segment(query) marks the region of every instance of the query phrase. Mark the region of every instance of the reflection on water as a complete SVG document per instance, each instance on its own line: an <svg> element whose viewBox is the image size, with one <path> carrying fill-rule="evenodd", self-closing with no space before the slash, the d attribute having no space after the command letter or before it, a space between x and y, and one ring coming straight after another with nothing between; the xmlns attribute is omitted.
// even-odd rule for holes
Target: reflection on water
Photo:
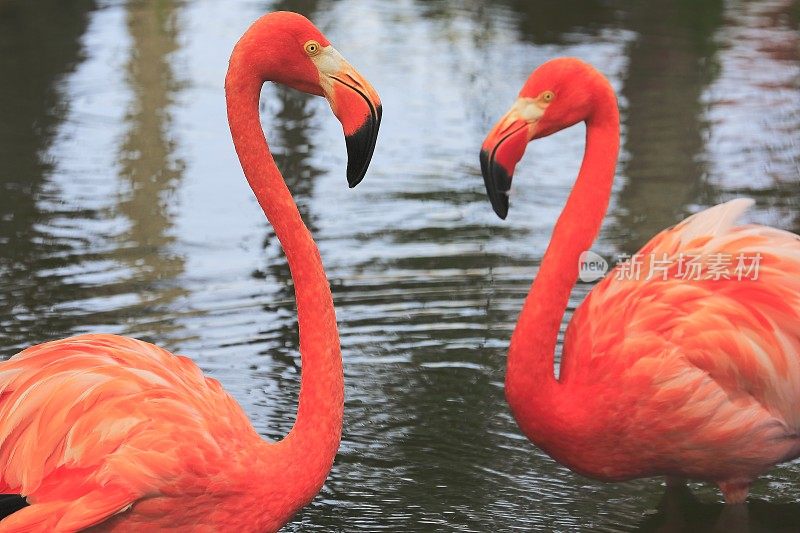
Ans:
<svg viewBox="0 0 800 533"><path fill-rule="evenodd" d="M30 85L0 83L0 102L20 102L0 127L0 333L3 355L44 339L80 331L108 331L134 334L190 355L240 401L262 435L277 439L292 426L300 375L293 290L285 258L241 174L226 127L222 83L231 46L252 20L267 9L293 9L309 15L380 92L386 115L368 178L353 191L345 186L346 153L340 127L323 100L269 85L263 90L262 119L273 152L319 245L333 289L345 358L346 408L342 448L322 494L286 531L508 531L512 530L691 531L719 524L718 493L708 485L692 485L696 498L665 495L657 479L607 485L586 480L559 467L520 436L503 400L504 353L521 304L575 176L584 144L581 126L532 144L516 175L509 219L498 221L485 198L476 152L488 128L508 106L533 67L555 55L576 55L599 66L620 92L624 124L623 161L600 251L633 251L655 232L706 205L745 193L758 199L754 218L797 231L800 110L797 3L786 0L674 2L458 2L401 0L145 1L51 4L52 21L21 0L0 0L0 52L1 79L30 78ZM773 470L755 488L749 516L729 518L728 529L773 530L797 522L800 469L794 463ZM570 310L584 297L590 285L576 286Z"/></svg>
<svg viewBox="0 0 800 533"><path fill-rule="evenodd" d="M709 160L713 178L738 194L752 196L770 210L762 215L763 221L797 231L800 227L798 212L797 179L800 167L800 34L797 21L798 2L789 0L766 1L738 4L727 12L728 23L716 37L729 52L721 57L721 75L703 97L710 104L709 119L713 126L709 133Z"/></svg>
<svg viewBox="0 0 800 533"><path fill-rule="evenodd" d="M73 69L81 57L80 38L87 26L87 13L93 7L90 1L64 3L59 0L42 1L35 5L24 0L0 2L0 81L0 107L3 111L0 120L0 256L0 344L3 353L9 355L28 342L69 334L72 324L68 318L56 316L48 311L62 293L60 279L37 275L45 260L55 265L73 246L68 238L50 238L45 226L59 214L43 210L38 200L54 165L46 153L69 104L69 96L62 93L62 77ZM43 10L51 15L42 18Z"/></svg>
<svg viewBox="0 0 800 533"><path fill-rule="evenodd" d="M545 0L537 2L535 7L525 0L504 0L498 3L509 7L510 17L517 21L521 38L532 43L562 43L574 40L583 40L588 36L598 35L606 28L613 26L621 13L613 9L610 2L603 0Z"/></svg>
<svg viewBox="0 0 800 533"><path fill-rule="evenodd" d="M623 149L627 156L624 166L624 185L619 194L615 238L623 243L623 252L633 254L657 232L676 223L688 214L687 206L697 204L710 205L717 203L713 185L708 182L703 143L708 134L705 105L700 96L718 73L715 33L722 21L723 1L691 2L674 2L670 0L635 4L627 18L627 26L638 35L628 50L628 67L621 93L624 103L626 136Z"/></svg>
<svg viewBox="0 0 800 533"><path fill-rule="evenodd" d="M643 533L681 533L691 531L716 531L730 533L743 533L763 531L789 533L800 530L800 505L794 503L778 504L752 499L746 507L726 506L722 503L704 503L698 500L687 487L671 487L666 490L657 506L656 511L649 514L634 530Z"/></svg>
<svg viewBox="0 0 800 533"><path fill-rule="evenodd" d="M177 208L175 191L179 186L184 164L174 156L175 144L170 134L173 94L178 88L171 64L171 55L178 47L178 22L175 3L168 0L151 1L138 0L127 3L127 29L132 40L130 57L126 66L127 80L134 97L125 119L127 130L119 154L121 189L115 210L127 220L127 228L119 234L115 257L131 273L125 283L135 286L139 301L136 314L130 318L126 333L137 337L154 333L161 342L177 333L178 325L173 320L141 321L141 309L156 317L186 294L186 290L174 281L184 270L184 259L170 249L176 237L172 234L172 214Z"/></svg>

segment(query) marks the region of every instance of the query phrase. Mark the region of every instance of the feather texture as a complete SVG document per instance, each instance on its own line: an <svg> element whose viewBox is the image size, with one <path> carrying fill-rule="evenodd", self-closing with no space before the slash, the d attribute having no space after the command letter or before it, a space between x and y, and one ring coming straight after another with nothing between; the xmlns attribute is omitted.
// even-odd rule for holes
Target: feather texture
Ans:
<svg viewBox="0 0 800 533"><path fill-rule="evenodd" d="M645 268L638 279L629 278L631 265L619 265L593 290L574 315L567 332L561 382L591 391L610 415L602 421L604 434L617 436L599 440L602 446L594 452L627 457L616 466L604 467L609 478L627 478L633 471L681 473L685 476L723 482L730 479L753 479L771 465L800 455L800 238L794 234L759 225L733 226L735 219L753 203L748 200L735 200L699 213L656 236L637 254L645 267L651 259L670 266L649 280ZM739 256L758 259L757 271L741 279L731 273ZM686 257L695 258L703 273L699 279L685 279L678 270ZM727 278L708 273L719 257L733 257Z"/></svg>
<svg viewBox="0 0 800 533"><path fill-rule="evenodd" d="M0 522L0 532L37 530L73 531L93 526L144 501L166 496L183 500L182 505L204 507L203 495L251 492L249 468L257 452L265 445L238 404L212 379L206 378L192 361L141 341L110 335L85 335L42 344L25 350L0 366L0 464L5 465L0 478L0 491L23 494L31 505ZM183 513L194 517L190 509L181 509Z"/></svg>

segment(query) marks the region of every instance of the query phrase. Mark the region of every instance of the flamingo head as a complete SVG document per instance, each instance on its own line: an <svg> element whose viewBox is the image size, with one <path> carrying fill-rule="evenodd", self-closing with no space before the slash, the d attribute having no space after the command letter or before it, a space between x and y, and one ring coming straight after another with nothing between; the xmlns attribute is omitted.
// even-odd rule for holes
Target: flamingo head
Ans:
<svg viewBox="0 0 800 533"><path fill-rule="evenodd" d="M322 33L304 16L290 12L273 12L258 19L239 41L232 56L229 79L232 71L246 71L258 77L258 82L273 81L313 95L324 96L328 101L335 115L342 123L348 155L347 177L350 188L358 185L365 175L375 148L382 112L381 102L375 89L344 58L330 43ZM246 63L239 68L233 69L235 61Z"/></svg>
<svg viewBox="0 0 800 533"><path fill-rule="evenodd" d="M494 210L501 219L506 219L509 205L509 192L515 167L524 154L527 143L534 139L544 137L583 121L590 121L595 108L595 99L597 94L608 94L609 90L599 90L599 83L605 88L611 87L605 77L591 65L574 58L557 58L542 64L529 77L511 108L494 126L483 143L480 154L481 168L488 195Z"/></svg>

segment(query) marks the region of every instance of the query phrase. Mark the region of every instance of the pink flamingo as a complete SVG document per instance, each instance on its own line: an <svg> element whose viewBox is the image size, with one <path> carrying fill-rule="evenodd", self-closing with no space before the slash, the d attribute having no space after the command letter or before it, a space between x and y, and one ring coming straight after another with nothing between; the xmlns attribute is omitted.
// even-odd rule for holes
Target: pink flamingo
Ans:
<svg viewBox="0 0 800 533"><path fill-rule="evenodd" d="M559 377L554 377L554 353L561 320L578 273L581 253L589 248L598 233L609 199L619 149L619 116L614 90L596 69L576 59L560 58L543 64L531 74L514 105L486 137L481 154L482 171L492 205L501 219L506 217L511 178L528 142L584 121L586 125L586 150L576 183L557 222L537 276L526 299L511 340L507 362L506 397L517 423L528 438L559 462L581 474L608 482L665 474L670 484L687 478L716 482L728 503L745 502L751 482L772 465L800 456L800 236L759 225L734 226L734 222L753 202L739 199L707 209L658 234L629 261L599 283L575 312L566 333ZM637 259L647 266L657 260L661 269L642 270L640 280L631 275ZM685 279L689 260L702 267L700 279ZM720 267L722 258L730 259L728 273Z"/></svg>
<svg viewBox="0 0 800 533"><path fill-rule="evenodd" d="M252 532L275 531L318 493L330 469L340 441L343 412L343 369L332 298L319 253L269 152L260 123L258 105L262 84L269 79L326 98L343 125L349 156L347 175L351 188L363 178L372 155L381 116L380 100L372 87L354 70L307 19L294 13L277 12L262 17L247 30L232 53L225 86L230 129L244 173L285 250L295 286L303 370L296 422L287 436L277 443L262 441L239 406L214 379L206 378L192 361L139 340L110 335L84 335L30 347L0 366L0 492L19 494L30 504L0 521L0 532L73 531L89 528L105 531L231 531Z"/></svg>

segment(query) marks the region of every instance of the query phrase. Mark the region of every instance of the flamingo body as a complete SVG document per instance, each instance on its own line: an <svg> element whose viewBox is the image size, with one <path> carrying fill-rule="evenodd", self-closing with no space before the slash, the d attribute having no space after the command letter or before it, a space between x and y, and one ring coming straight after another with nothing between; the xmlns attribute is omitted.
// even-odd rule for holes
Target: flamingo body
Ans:
<svg viewBox="0 0 800 533"><path fill-rule="evenodd" d="M652 239L637 255L668 260L670 271L646 281L623 278L618 267L596 286L574 314L567 331L560 380L568 394L593 403L593 419L584 421L596 434L591 446L557 452L576 469L602 479L614 480L662 473L729 484L752 480L774 464L800 456L800 256L800 238L790 233L759 225L733 226L733 222L752 202L738 199L698 213ZM761 255L757 278L686 281L677 276L681 256L698 257L707 272L710 260L720 254L732 257Z"/></svg>
<svg viewBox="0 0 800 533"><path fill-rule="evenodd" d="M644 265L637 276L630 273L632 263L619 266L599 283L575 312L566 333L558 378L553 375L554 354L560 326L578 271L581 254L590 247L600 229L611 192L619 148L619 114L613 87L594 67L574 58L557 58L542 65L531 74L514 105L489 133L481 151L482 170L492 206L501 218L507 216L512 175L529 142L581 122L586 123L586 148L578 177L557 223L537 276L526 299L510 344L506 378L506 396L517 423L529 439L563 464L587 476L610 481L658 475L716 481L729 504L744 502L751 482L772 465L800 456L800 236L758 225L735 226L735 221L753 202L746 199L734 200L700 212L656 236L635 255ZM739 257L749 261L748 271L734 275ZM690 259L701 274L686 274Z"/></svg>
<svg viewBox="0 0 800 533"><path fill-rule="evenodd" d="M193 362L147 343L114 335L85 335L33 346L0 365L0 492L24 497L29 505L20 509L18 498L4 503L0 517L0 533L99 531L275 532L318 493L330 471L340 440L343 412L343 369L332 298L318 250L271 155L260 123L259 100L264 81L275 81L326 98L343 127L348 153L347 179L352 188L364 177L375 146L380 119L380 99L367 81L338 53L312 23L296 13L278 12L262 16L243 35L232 53L225 84L228 118L234 144L245 175L286 254L296 295L302 367L299 401L295 423L288 435L275 444L261 440L238 404L212 379L206 378Z"/></svg>
<svg viewBox="0 0 800 533"><path fill-rule="evenodd" d="M242 498L270 509L289 505L268 505L289 492L285 486L292 473L287 468L283 476L269 459L275 444L264 442L255 431L241 408L214 379L206 378L191 360L138 340L112 335L83 335L30 347L0 366L0 462L3 466L0 491L26 494L30 506L0 522L0 532L23 531L34 521L40 531L74 531L92 526L125 510L125 520L103 524L112 531L139 531L168 526L220 530L234 527L246 531L277 530L279 516L263 516L258 524L241 524Z"/></svg>

